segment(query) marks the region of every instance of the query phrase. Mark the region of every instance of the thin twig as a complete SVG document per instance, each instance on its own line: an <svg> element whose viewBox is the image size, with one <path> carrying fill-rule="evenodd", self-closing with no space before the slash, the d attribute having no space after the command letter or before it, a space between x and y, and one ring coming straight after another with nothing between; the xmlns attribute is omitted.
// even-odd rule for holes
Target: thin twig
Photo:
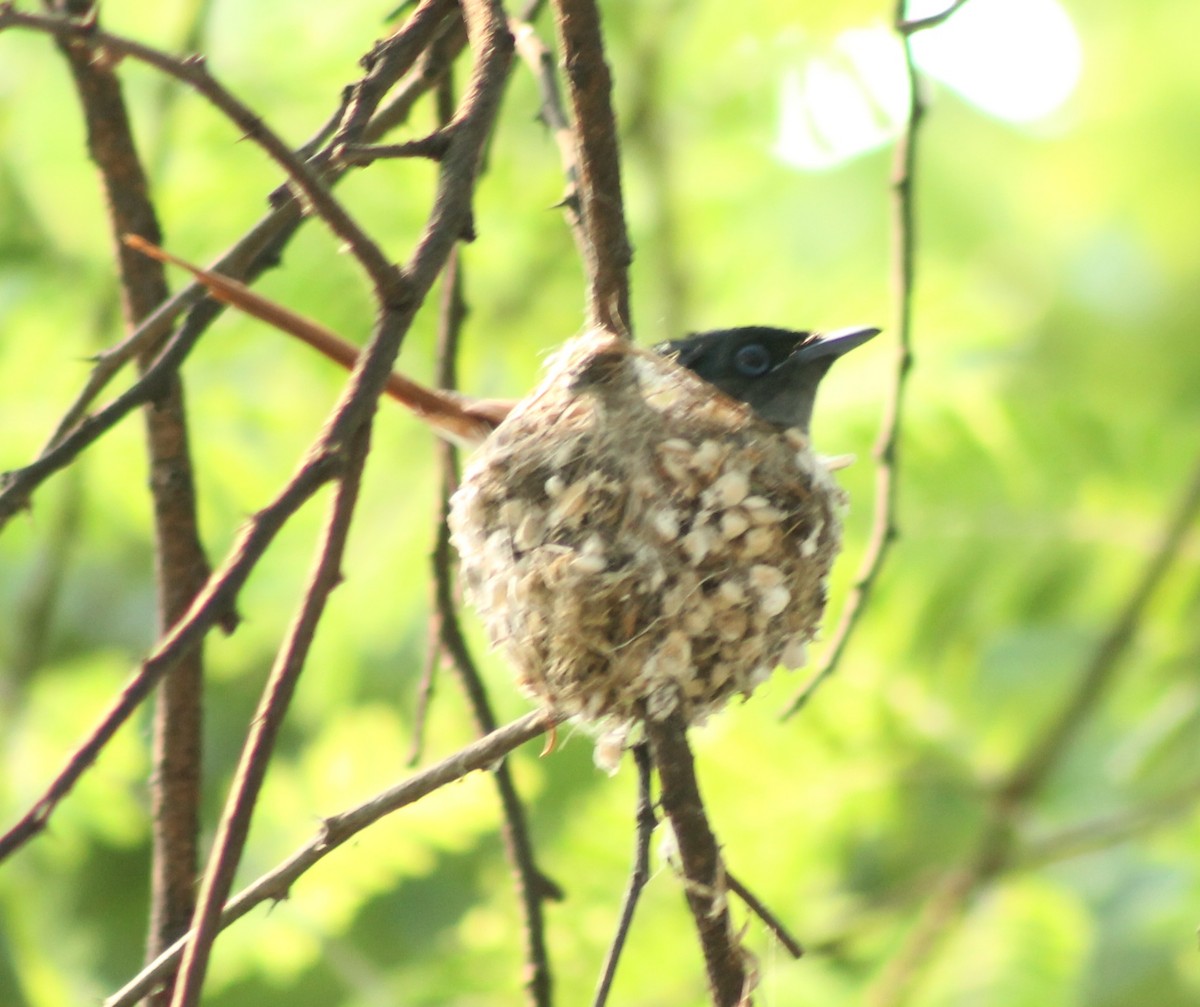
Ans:
<svg viewBox="0 0 1200 1007"><path fill-rule="evenodd" d="M634 745L632 752L638 775L638 792L635 816L636 823L634 860L614 937L606 957L593 1001L593 1007L605 1007L615 976L620 957L626 942L641 893L650 877L649 849L653 833L658 824L651 789L652 762L645 742Z"/></svg>
<svg viewBox="0 0 1200 1007"><path fill-rule="evenodd" d="M1111 626L1088 660L1077 684L1057 716L1030 743L996 791L988 821L964 862L947 873L933 891L904 944L878 980L870 1001L876 1007L898 1007L906 1001L918 977L974 893L1013 864L1020 855L1013 839L1018 819L1060 761L1067 748L1111 689L1126 653L1154 595L1183 550L1184 540L1200 517L1200 457L1195 458L1189 481L1165 528L1161 540Z"/></svg>
<svg viewBox="0 0 1200 1007"><path fill-rule="evenodd" d="M743 1003L750 987L745 958L732 925L729 911L724 865L699 792L692 753L686 737L687 726L677 711L663 720L645 719L645 729L652 760L660 778L660 804L672 827L679 852L687 901L695 923L705 961L710 997L714 1007L734 1007Z"/></svg>
<svg viewBox="0 0 1200 1007"><path fill-rule="evenodd" d="M146 959L152 959L186 930L194 908L200 822L203 685L203 649L196 646L161 684L155 704L150 792L152 832L150 914ZM127 252L119 236L130 231L158 240L160 232L146 173L136 146L121 85L110 64L92 59L89 50L60 38L56 40L71 70L86 123L89 155L99 169L120 276L125 318L131 330L168 297L161 265ZM195 486L181 378L176 374L167 382L163 393L143 409L153 508L158 633L162 633L183 616L208 577L209 566L199 535ZM154 362L152 347L139 353L139 368L143 370Z"/></svg>
<svg viewBox="0 0 1200 1007"><path fill-rule="evenodd" d="M360 143L367 139L367 129L382 100L397 80L415 64L423 51L445 30L447 20L456 14L456 5L450 0L423 0L414 12L392 35L378 43L362 60L367 72L355 85L342 122L329 144L329 153L336 161L344 145Z"/></svg>
<svg viewBox="0 0 1200 1007"><path fill-rule="evenodd" d="M420 759L430 700L433 694L440 658L443 652L444 597L452 599L453 559L448 524L449 500L458 484L458 450L450 441L439 438L435 446L441 477L441 490L434 530L434 546L431 558L431 607L426 634L426 657L417 689L413 723L413 736L410 758L413 764ZM459 339L467 311L462 285L462 263L460 250L456 248L449 259L442 277L438 321L434 382L438 389L457 390L457 363ZM437 89L440 122L447 119L450 94L448 73ZM448 606L454 612L454 603L451 599Z"/></svg>
<svg viewBox="0 0 1200 1007"><path fill-rule="evenodd" d="M915 182L919 134L925 108L921 95L920 81L907 35L902 37L910 101L905 126L894 151L892 183L892 282L896 343L891 381L887 389L879 431L873 453L876 460L874 506L871 530L860 566L833 633L807 683L790 702L782 715L785 720L802 709L826 680L835 673L862 615L898 533L896 518L904 402L912 360L912 321L917 245L915 202ZM897 25L903 23L906 0L898 0L895 16Z"/></svg>
<svg viewBox="0 0 1200 1007"><path fill-rule="evenodd" d="M93 20L80 20L18 12L9 5L0 7L0 29L19 27L40 31L71 42L81 43L110 59L131 58L148 65L192 88L219 110L286 172L313 211L348 248L371 278L381 302L391 304L405 294L403 278L376 244L349 215L311 166L303 160L247 106L216 80L208 71L205 60L200 55L179 59L132 40L100 30Z"/></svg>
<svg viewBox="0 0 1200 1007"><path fill-rule="evenodd" d="M495 767L494 778L503 811L505 845L524 922L525 954L524 983L528 1002L534 1007L550 1007L552 1000L552 975L546 941L543 903L546 898L562 899L562 890L537 867L525 809L506 761ZM458 481L457 454L449 444L440 449L442 483L432 571L435 600L433 620L439 635L434 644L447 654L469 702L478 733L483 737L496 729L496 720L485 684L463 636L454 597L453 554L449 538L449 498ZM452 389L456 386L457 348L468 309L463 292L463 262L456 247L443 273L438 339L438 387ZM439 123L445 124L452 118L452 78L447 74L437 91Z"/></svg>
<svg viewBox="0 0 1200 1007"><path fill-rule="evenodd" d="M611 75L606 62L599 13L594 0L554 0L555 21L576 129L580 188L580 208L586 240L585 266L587 270L589 322L623 336L632 335L628 270L633 256L624 220L618 137L611 101Z"/></svg>
<svg viewBox="0 0 1200 1007"><path fill-rule="evenodd" d="M503 810L505 842L523 915L526 950L525 986L529 1003L538 1007L548 1007L552 1002L552 979L546 942L543 903L548 899L559 901L565 896L559 886L539 869L536 862L526 814L512 778L507 762L501 761L495 766L494 777ZM495 720L483 682L462 634L454 604L449 579L448 540L444 563L440 564L437 584L438 604L443 646L468 698L478 730L484 737L495 730Z"/></svg>
<svg viewBox="0 0 1200 1007"><path fill-rule="evenodd" d="M61 419L39 455L39 460L77 430L91 404L112 379L131 359L162 350L162 343L178 316L204 299L205 287L193 282L163 302L121 342L97 355L94 367L83 388ZM231 277L244 278L256 274L262 267L253 264L261 259L261 251L297 225L300 219L298 204L293 202L268 215L213 264L214 270ZM64 467L92 442L88 440L76 444L74 451L60 459L57 468ZM223 308L209 301L210 319ZM96 437L110 427L111 423L94 432ZM114 423L125 415L126 410L113 417ZM198 336L203 327L192 329ZM187 340L189 348L194 338Z"/></svg>
<svg viewBox="0 0 1200 1007"><path fill-rule="evenodd" d="M565 181L565 190L560 203L581 259L586 263L588 255L588 239L584 230L580 210L580 182L579 153L575 135L563 106L553 55L529 22L513 19L510 24L515 40L517 51L534 76L541 94L541 118L552 134L558 148Z"/></svg>
<svg viewBox="0 0 1200 1007"><path fill-rule="evenodd" d="M534 711L486 736L354 807L325 819L316 835L280 864L251 883L228 902L220 916L220 927L225 929L263 902L283 900L296 881L332 852L381 819L476 771L485 770L519 746L544 734L553 724L542 711ZM129 1007L142 999L174 969L191 934L189 932L105 1001L104 1007Z"/></svg>
<svg viewBox="0 0 1200 1007"><path fill-rule="evenodd" d="M730 891L737 895L746 905L769 929L793 958L798 959L804 955L804 948L785 926L754 893L745 886L733 873L726 869L725 879Z"/></svg>
<svg viewBox="0 0 1200 1007"><path fill-rule="evenodd" d="M68 434L44 449L35 460L20 469L0 474L0 527L27 506L33 490L52 474L66 467L86 448L135 409L152 401L164 393L178 367L191 348L193 340L174 339L153 364L146 369L138 381L102 410L79 421Z"/></svg>
<svg viewBox="0 0 1200 1007"><path fill-rule="evenodd" d="M471 219L474 184L484 146L491 133L512 59L513 42L498 8L492 0L461 0L469 44L476 57L471 77L464 89L464 103L456 114L452 144L440 163L439 180L432 213L406 271L420 290L428 290L442 268L453 247L467 231Z"/></svg>
<svg viewBox="0 0 1200 1007"><path fill-rule="evenodd" d="M359 142L377 142L395 127L408 121L415 101L433 88L457 59L466 45L465 27L461 17L446 18L433 34L426 48L391 92L390 96L372 116Z"/></svg>
<svg viewBox="0 0 1200 1007"><path fill-rule="evenodd" d="M421 761L424 752L425 732L429 710L435 692L437 675L441 653L441 637L440 622L436 612L431 612L426 632L426 648L415 693L412 734L409 750L406 762L411 767L416 766Z"/></svg>
<svg viewBox="0 0 1200 1007"><path fill-rule="evenodd" d="M249 832L250 823L278 736L330 594L342 580L341 565L370 441L371 422L367 418L346 447L347 460L331 508L327 526L318 547L316 563L299 609L279 651L254 716L201 883L191 927L192 936L184 950L171 1002L172 1007L194 1007L199 1001L213 942L220 930L220 913L227 899Z"/></svg>
<svg viewBox="0 0 1200 1007"><path fill-rule="evenodd" d="M921 18L900 20L897 24L897 31L906 36L941 25L963 6L968 0L955 0L941 12Z"/></svg>
<svg viewBox="0 0 1200 1007"><path fill-rule="evenodd" d="M444 156L450 141L448 135L440 131L421 138L394 144L348 144L342 148L342 160L347 163L364 166L383 159L424 158L436 161Z"/></svg>
<svg viewBox="0 0 1200 1007"><path fill-rule="evenodd" d="M1026 869L1060 861L1113 846L1144 834L1194 809L1200 797L1200 778L1171 792L1111 814L1075 825L1022 846L1014 855L1014 868Z"/></svg>
<svg viewBox="0 0 1200 1007"><path fill-rule="evenodd" d="M1200 511L1200 458L1196 459L1190 480L1158 547L1126 603L1092 655L1073 694L1059 713L1029 747L998 792L1000 801L1017 803L1026 801L1038 791L1066 748L1108 693L1120 664L1143 618L1150 599L1181 552L1184 541Z"/></svg>

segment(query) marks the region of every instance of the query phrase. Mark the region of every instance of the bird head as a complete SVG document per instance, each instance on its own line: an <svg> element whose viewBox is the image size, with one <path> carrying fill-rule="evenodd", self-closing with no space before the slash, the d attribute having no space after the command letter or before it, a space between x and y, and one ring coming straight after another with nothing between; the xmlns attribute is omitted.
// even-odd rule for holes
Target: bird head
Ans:
<svg viewBox="0 0 1200 1007"><path fill-rule="evenodd" d="M808 433L817 389L821 380L838 357L875 336L881 330L871 327L845 328L825 335L770 327L752 326L699 333L680 340L660 344L656 349L664 354L673 355L677 363L689 369L727 395L748 404L759 418L782 428L797 427Z"/></svg>

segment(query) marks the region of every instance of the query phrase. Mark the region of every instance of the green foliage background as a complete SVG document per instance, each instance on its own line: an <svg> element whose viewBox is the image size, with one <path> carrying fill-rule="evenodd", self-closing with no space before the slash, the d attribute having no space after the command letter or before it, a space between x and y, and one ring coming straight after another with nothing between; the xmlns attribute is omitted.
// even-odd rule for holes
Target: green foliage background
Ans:
<svg viewBox="0 0 1200 1007"><path fill-rule="evenodd" d="M920 154L916 355L904 439L899 542L841 670L796 719L777 717L804 677L782 677L696 734L701 783L730 864L812 949L793 963L753 919L746 940L759 959L763 1004L857 1005L900 947L935 879L972 850L988 791L1064 701L1144 566L1200 452L1200 190L1197 186L1200 10L1192 0L1137 5L1100 0L1071 9L1085 48L1084 76L1068 107L1038 129L1005 126L934 86ZM637 331L644 342L733 323L825 327L890 320L888 149L817 174L790 169L771 154L796 25L818 50L843 29L889 18L886 4L730 4L656 1L605 6L623 135ZM1139 630L1115 686L1075 740L1016 834L1021 856L953 927L911 1000L913 1005L1182 1005L1198 1001L1200 540L1194 533ZM520 927L489 781L479 774L389 819L314 869L273 911L258 910L217 942L207 1004L481 1005L520 1002ZM0 817L6 827L33 801L154 639L152 564L140 425L129 421L42 490L0 539ZM430 438L408 415L383 407L349 556L263 796L240 878L249 881L290 853L329 815L404 776L424 640L436 484ZM113 270L100 197L64 65L46 38L0 34L0 470L32 458L88 372L87 357L119 338ZM145 926L147 719L122 732L38 839L0 869L0 1004L93 1003L138 969ZM541 355L582 325L582 275L556 203L563 183L528 74L515 73L476 209L479 240L465 249L469 317L461 383L476 394L517 394L534 383ZM246 319L224 317L185 365L204 534L214 558L292 472L336 397L343 376L304 349ZM391 5L112 3L103 8L107 28L176 51L195 20L214 73L296 144L323 120ZM592 767L589 739L567 730L550 758L525 749L512 759L543 866L569 893L548 915L559 1003L586 1003L611 934L632 848L632 767L610 780ZM123 69L170 249L206 261L258 218L277 173L200 100L134 65ZM253 704L310 562L320 505L294 521L245 589L237 635L208 644L207 822L214 823ZM824 389L815 434L824 450L860 455L843 479L854 501L830 612L837 613L863 548L872 494L870 450L892 353L879 341L842 362ZM649 887L613 995L617 1005L703 1003L702 967L676 878L662 866ZM308 226L259 289L361 342L373 318L365 284L320 226ZM432 169L410 162L375 167L338 189L395 258L405 257L430 202ZM471 739L466 709L449 677L439 681L425 751L433 759ZM399 366L428 376L434 316L428 309L406 343ZM501 717L527 709L471 627ZM1040 845L1082 827L1080 845ZM1166 804L1144 822L1132 813L1161 798ZM433 126L423 105L409 135Z"/></svg>

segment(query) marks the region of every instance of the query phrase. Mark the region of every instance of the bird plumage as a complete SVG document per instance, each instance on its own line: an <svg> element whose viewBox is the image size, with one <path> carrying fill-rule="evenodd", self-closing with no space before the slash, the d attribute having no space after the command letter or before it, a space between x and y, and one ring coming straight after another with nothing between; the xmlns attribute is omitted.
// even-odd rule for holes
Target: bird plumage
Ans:
<svg viewBox="0 0 1200 1007"><path fill-rule="evenodd" d="M796 427L808 433L818 384L838 357L878 334L879 329L867 327L842 329L827 335L762 326L751 326L699 333L684 339L661 344L655 349L674 356L677 363L688 368L727 395L748 404L759 417L779 427Z"/></svg>

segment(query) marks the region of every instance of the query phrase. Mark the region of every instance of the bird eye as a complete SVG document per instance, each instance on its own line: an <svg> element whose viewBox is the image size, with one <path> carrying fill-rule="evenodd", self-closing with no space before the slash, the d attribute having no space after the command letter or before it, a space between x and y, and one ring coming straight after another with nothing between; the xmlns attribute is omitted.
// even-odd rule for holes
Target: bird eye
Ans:
<svg viewBox="0 0 1200 1007"><path fill-rule="evenodd" d="M770 355L766 347L759 343L750 343L738 349L734 357L734 363L738 372L744 376L751 377L759 377L770 369Z"/></svg>

